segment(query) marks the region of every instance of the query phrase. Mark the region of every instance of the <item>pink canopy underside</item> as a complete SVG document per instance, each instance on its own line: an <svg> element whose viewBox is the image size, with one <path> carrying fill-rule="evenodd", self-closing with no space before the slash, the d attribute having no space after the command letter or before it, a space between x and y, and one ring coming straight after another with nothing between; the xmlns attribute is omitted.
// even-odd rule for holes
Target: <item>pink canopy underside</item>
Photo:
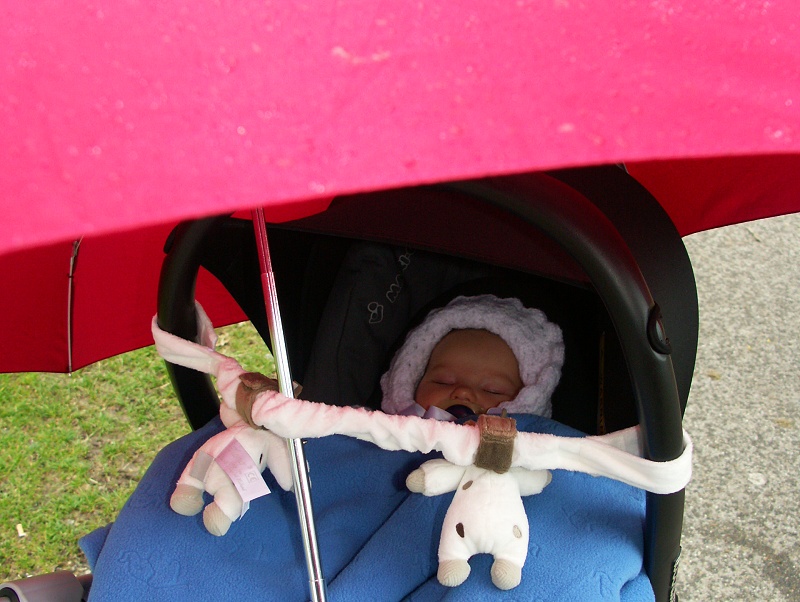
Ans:
<svg viewBox="0 0 800 602"><path fill-rule="evenodd" d="M798 207L798 186L786 174L797 167L800 150L800 14L794 1L717 3L529 1L375 2L367 0L264 3L260 0L190 3L173 0L162 2L13 2L3 7L0 85L1 195L0 252L266 203L276 220L320 209L308 200L342 193L461 178L622 161L658 185L678 166L676 188L653 190L686 232ZM681 162L669 168L635 162L728 156L769 155L753 168L749 195L727 181L748 166ZM761 193L779 180L782 199ZM686 209L700 188L702 210ZM769 208L747 208L770 197Z"/></svg>
<svg viewBox="0 0 800 602"><path fill-rule="evenodd" d="M800 209L800 13L794 0L685 3L676 1L628 2L555 0L384 2L365 0L294 2L72 1L7 2L2 9L0 68L0 270L9 284L0 311L4 332L21 332L0 353L0 370L67 370L67 278L73 240L82 239L74 290L72 368L152 342L146 325L155 310L155 287L164 237L177 220L264 205L268 220L281 221L321 211L335 194L579 165L623 162L667 209L682 234ZM214 318L237 315L204 277L199 294Z"/></svg>

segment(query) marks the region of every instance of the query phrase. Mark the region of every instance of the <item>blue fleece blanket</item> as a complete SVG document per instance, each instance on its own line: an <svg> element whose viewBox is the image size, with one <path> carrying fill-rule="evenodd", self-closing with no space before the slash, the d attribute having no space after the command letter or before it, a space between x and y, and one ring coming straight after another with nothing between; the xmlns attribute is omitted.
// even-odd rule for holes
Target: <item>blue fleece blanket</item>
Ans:
<svg viewBox="0 0 800 602"><path fill-rule="evenodd" d="M439 529L453 494L429 498L405 490L405 476L427 458L420 454L384 451L370 444L339 435L306 442L305 450L310 467L317 531L329 600L433 601L446 600L623 600L627 602L655 599L649 581L642 571L644 495L642 491L611 480L555 470L552 482L541 494L524 498L530 524L530 547L520 586L506 593L494 587L489 574L492 558L482 554L471 559L472 573L464 584L450 590L436 581ZM273 493L252 502L249 512L223 537L214 537L206 532L200 516L186 517L173 513L168 504L174 485L189 458L202 443L223 428L218 420L162 449L114 524L85 536L80 542L94 573L90 602L137 600L167 601L200 600L308 600L307 574L293 493L282 492L269 474L264 475ZM552 421L533 416L516 416L519 430L578 436L576 432Z"/></svg>

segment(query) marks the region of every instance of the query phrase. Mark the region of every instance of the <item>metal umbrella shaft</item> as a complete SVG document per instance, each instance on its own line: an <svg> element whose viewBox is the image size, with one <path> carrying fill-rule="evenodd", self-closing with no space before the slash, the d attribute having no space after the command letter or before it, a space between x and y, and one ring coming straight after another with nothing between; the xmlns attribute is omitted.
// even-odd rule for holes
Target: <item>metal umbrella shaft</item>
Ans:
<svg viewBox="0 0 800 602"><path fill-rule="evenodd" d="M277 297L274 275L272 268L263 208L252 209L252 214L259 260L263 293L278 381L281 393L288 397L294 397L293 386ZM309 579L310 594L312 602L324 602L326 598L326 591L317 541L307 466L301 439L287 439L292 461L292 473Z"/></svg>

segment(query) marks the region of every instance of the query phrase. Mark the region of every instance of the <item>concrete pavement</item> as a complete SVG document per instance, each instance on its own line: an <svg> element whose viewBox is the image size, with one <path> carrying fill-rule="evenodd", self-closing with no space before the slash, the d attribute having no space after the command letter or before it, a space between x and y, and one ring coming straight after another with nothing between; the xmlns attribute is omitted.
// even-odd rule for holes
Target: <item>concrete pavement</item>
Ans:
<svg viewBox="0 0 800 602"><path fill-rule="evenodd" d="M800 341L800 216L795 215L745 224L693 235L685 240L694 266L700 302L700 340L697 363L684 425L695 443L694 477L688 488L678 593L682 602L751 601L800 601Z"/></svg>

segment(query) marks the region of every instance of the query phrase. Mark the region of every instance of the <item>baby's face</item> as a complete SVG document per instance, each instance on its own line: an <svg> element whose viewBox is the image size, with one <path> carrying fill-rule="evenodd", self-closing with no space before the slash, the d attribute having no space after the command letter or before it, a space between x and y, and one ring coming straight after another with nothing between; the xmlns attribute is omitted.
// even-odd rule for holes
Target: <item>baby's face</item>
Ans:
<svg viewBox="0 0 800 602"><path fill-rule="evenodd" d="M416 390L415 401L426 410L433 406L445 410L454 405L465 405L479 415L503 402L513 400L523 386L519 373L518 363L512 351L502 338L485 330L464 329L451 331L437 344L432 353L425 372Z"/></svg>

